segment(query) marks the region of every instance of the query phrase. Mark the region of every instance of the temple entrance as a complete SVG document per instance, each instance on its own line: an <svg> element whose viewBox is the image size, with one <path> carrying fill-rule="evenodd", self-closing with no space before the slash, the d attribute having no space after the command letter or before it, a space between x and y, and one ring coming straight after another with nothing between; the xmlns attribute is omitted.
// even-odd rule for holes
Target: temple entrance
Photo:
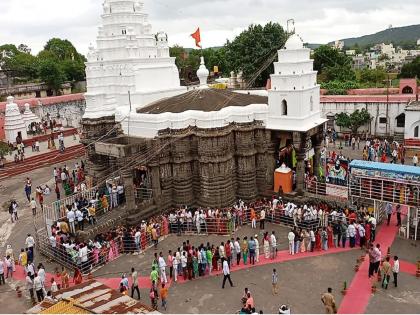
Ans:
<svg viewBox="0 0 420 315"><path fill-rule="evenodd" d="M150 174L147 167L145 166L141 166L134 168L134 172L133 181L135 192L135 198L140 201L148 200L151 199L152 195L151 183Z"/></svg>
<svg viewBox="0 0 420 315"><path fill-rule="evenodd" d="M409 86L405 86L402 90L402 94L413 94L413 88Z"/></svg>

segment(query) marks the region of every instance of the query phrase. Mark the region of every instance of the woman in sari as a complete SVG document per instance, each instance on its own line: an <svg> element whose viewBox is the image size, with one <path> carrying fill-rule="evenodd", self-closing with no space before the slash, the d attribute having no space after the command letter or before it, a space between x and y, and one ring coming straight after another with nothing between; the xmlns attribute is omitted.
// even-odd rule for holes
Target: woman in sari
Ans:
<svg viewBox="0 0 420 315"><path fill-rule="evenodd" d="M75 268L74 277L73 276L73 281L75 285L81 284L83 280L82 274L79 269L80 268Z"/></svg>
<svg viewBox="0 0 420 315"><path fill-rule="evenodd" d="M328 248L332 248L334 247L333 236L333 229L331 225L332 224L328 224L327 230L327 234Z"/></svg>
<svg viewBox="0 0 420 315"><path fill-rule="evenodd" d="M263 240L264 254L265 258L268 259L269 257L269 239L268 232L266 232L265 231Z"/></svg>
<svg viewBox="0 0 420 315"><path fill-rule="evenodd" d="M214 248L214 246L212 246L212 270L217 271L219 270L218 265L218 261L220 257L219 255L219 251Z"/></svg>
<svg viewBox="0 0 420 315"><path fill-rule="evenodd" d="M315 250L317 251L321 251L322 244L321 240L321 236L320 231L318 228L315 234Z"/></svg>
<svg viewBox="0 0 420 315"><path fill-rule="evenodd" d="M64 288L68 288L69 286L69 276L65 267L62 267L61 278L61 287Z"/></svg>
<svg viewBox="0 0 420 315"><path fill-rule="evenodd" d="M196 280L198 278L199 274L198 260L196 256L196 255L195 251L193 255L192 255L193 271L193 276Z"/></svg>

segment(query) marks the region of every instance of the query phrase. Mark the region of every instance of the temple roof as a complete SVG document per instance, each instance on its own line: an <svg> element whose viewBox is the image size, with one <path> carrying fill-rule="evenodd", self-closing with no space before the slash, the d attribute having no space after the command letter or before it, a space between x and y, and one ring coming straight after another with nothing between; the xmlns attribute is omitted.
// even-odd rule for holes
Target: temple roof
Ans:
<svg viewBox="0 0 420 315"><path fill-rule="evenodd" d="M196 89L186 93L176 96L160 100L145 107L137 110L137 113L141 113L158 114L167 112L176 113L180 113L190 110L205 111L203 112L217 111L230 106L246 106L252 104L268 104L268 97L254 95L237 93L230 90L212 89Z"/></svg>

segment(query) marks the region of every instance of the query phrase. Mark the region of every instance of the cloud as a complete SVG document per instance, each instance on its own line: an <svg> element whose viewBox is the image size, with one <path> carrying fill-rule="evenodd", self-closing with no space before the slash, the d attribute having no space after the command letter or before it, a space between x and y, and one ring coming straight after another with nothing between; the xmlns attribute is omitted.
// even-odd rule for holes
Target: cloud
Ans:
<svg viewBox="0 0 420 315"><path fill-rule="evenodd" d="M150 14L149 19L155 32L162 30L168 33L171 44L179 44L190 48L195 44L189 36L197 26L201 27L204 47L223 45L227 39L231 39L252 23L265 23L269 21L275 21L285 26L287 19L294 18L296 22L296 29L306 42L323 43L342 38L359 36L383 30L390 24L394 26L401 26L419 23L420 2L416 0L408 0L401 2L389 0L268 0L145 0L144 11ZM53 37L68 38L82 53L86 53L90 42L94 44L100 19L103 0L0 0L0 22L2 20L1 43L27 44L36 52L41 50L46 41Z"/></svg>

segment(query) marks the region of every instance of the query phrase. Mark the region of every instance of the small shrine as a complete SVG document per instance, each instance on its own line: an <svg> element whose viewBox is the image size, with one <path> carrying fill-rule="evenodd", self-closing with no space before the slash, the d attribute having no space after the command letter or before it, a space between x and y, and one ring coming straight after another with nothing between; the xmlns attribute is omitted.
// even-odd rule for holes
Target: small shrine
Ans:
<svg viewBox="0 0 420 315"><path fill-rule="evenodd" d="M30 110L30 106L27 102L24 106L25 106L25 110L23 114L22 113L22 118L26 126L27 130L29 130L28 129L32 123L36 122L37 123L41 122L41 120Z"/></svg>
<svg viewBox="0 0 420 315"><path fill-rule="evenodd" d="M5 121L4 125L5 135L6 141L13 143L19 143L23 140L27 139L27 127L17 104L14 101L14 97L12 96L7 97L7 101L5 113Z"/></svg>

